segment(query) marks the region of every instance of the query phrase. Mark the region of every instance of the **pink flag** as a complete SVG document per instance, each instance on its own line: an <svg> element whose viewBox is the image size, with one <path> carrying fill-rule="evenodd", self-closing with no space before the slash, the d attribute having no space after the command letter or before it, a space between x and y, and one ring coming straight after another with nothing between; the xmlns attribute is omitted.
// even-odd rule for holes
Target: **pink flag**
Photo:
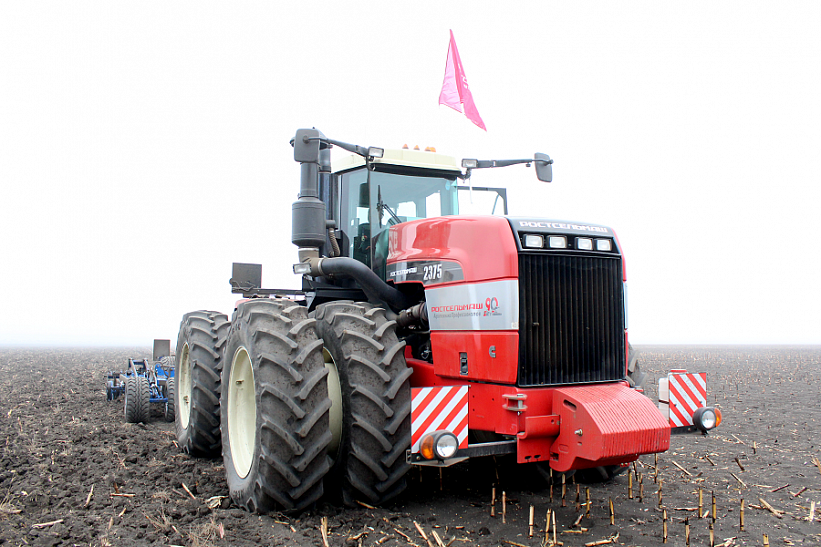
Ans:
<svg viewBox="0 0 821 547"><path fill-rule="evenodd" d="M445 75L438 103L448 106L461 113L463 112L462 104L464 106L464 113L469 120L482 129L486 131L485 125L478 112L473 100L459 55L452 30L450 30L450 41L447 58Z"/></svg>

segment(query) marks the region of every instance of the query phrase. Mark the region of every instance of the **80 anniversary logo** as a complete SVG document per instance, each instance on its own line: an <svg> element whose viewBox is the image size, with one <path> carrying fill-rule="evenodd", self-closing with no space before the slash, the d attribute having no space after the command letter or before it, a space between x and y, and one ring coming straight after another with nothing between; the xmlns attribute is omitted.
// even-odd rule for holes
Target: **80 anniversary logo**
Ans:
<svg viewBox="0 0 821 547"><path fill-rule="evenodd" d="M433 306L429 309L433 313L458 312L471 311L482 312L482 316L486 316L501 315L499 301L497 297L490 297L485 300L484 305L481 303L476 303L452 305Z"/></svg>

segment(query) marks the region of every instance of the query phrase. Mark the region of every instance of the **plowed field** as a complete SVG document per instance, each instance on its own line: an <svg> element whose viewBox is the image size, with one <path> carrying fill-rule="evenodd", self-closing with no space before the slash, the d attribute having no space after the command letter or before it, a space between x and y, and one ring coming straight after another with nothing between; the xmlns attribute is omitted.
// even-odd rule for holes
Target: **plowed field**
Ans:
<svg viewBox="0 0 821 547"><path fill-rule="evenodd" d="M710 527L712 523L715 545L763 545L766 533L770 545L821 545L821 392L821 348L759 347L640 347L642 368L649 373L647 394L655 399L657 378L673 367L708 373L708 400L722 407L725 421L712 435L674 435L669 453L642 457L632 470L633 497L629 497L628 472L605 484L579 485L579 502L573 478L567 480L564 506L559 483L551 491L530 471L501 460L485 459L444 469L411 470L409 491L396 503L385 507L343 508L324 503L299 516L250 514L233 506L227 496L221 460L195 459L179 452L171 424L163 422L159 407L147 424L125 424L121 400L106 402L104 380L106 371L124 369L127 357L150 357L148 348L100 349L0 349L0 545L191 545L323 545L322 524L327 521L327 543L331 546L377 545L392 546L543 545L546 511L555 510L558 540L565 546L599 545L608 538L612 544L644 546L685 545L688 527L691 545L710 545ZM497 488L496 516L491 518L491 491ZM529 507L534 507L534 537L529 537ZM745 528L740 530L740 500L744 499ZM663 544L663 517L666 510L668 538ZM586 487L590 494L589 516L585 515ZM716 522L711 517L713 494L716 508ZM698 510L699 491L703 499L701 519ZM814 501L816 519L808 519ZM610 500L615 511L611 526Z"/></svg>

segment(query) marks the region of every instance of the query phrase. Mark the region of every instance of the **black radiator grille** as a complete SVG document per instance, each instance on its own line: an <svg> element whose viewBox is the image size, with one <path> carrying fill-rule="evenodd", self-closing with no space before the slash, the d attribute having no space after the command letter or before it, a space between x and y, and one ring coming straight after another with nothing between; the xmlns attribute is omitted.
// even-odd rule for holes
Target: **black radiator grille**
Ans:
<svg viewBox="0 0 821 547"><path fill-rule="evenodd" d="M617 257L604 257L541 253L537 254L519 254L519 290L520 324L518 386L531 386L584 383L617 380L625 377L624 322L623 289L621 260Z"/></svg>

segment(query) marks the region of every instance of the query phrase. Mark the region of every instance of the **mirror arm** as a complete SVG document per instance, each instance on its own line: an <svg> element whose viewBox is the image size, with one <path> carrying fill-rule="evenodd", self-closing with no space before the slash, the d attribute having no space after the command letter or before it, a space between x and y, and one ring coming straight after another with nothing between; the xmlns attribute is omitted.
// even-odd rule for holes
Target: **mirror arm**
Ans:
<svg viewBox="0 0 821 547"><path fill-rule="evenodd" d="M474 168L489 168L504 167L519 164L527 164L528 166L532 163L538 163L543 165L552 164L553 160L546 161L530 158L528 159L502 160L481 160L477 162L477 166Z"/></svg>
<svg viewBox="0 0 821 547"><path fill-rule="evenodd" d="M303 136L303 142L318 141L321 143L321 149L325 149L336 146L367 159L369 158L369 148L340 141L338 141L324 137L313 137ZM290 141L291 146L295 146L293 137Z"/></svg>

